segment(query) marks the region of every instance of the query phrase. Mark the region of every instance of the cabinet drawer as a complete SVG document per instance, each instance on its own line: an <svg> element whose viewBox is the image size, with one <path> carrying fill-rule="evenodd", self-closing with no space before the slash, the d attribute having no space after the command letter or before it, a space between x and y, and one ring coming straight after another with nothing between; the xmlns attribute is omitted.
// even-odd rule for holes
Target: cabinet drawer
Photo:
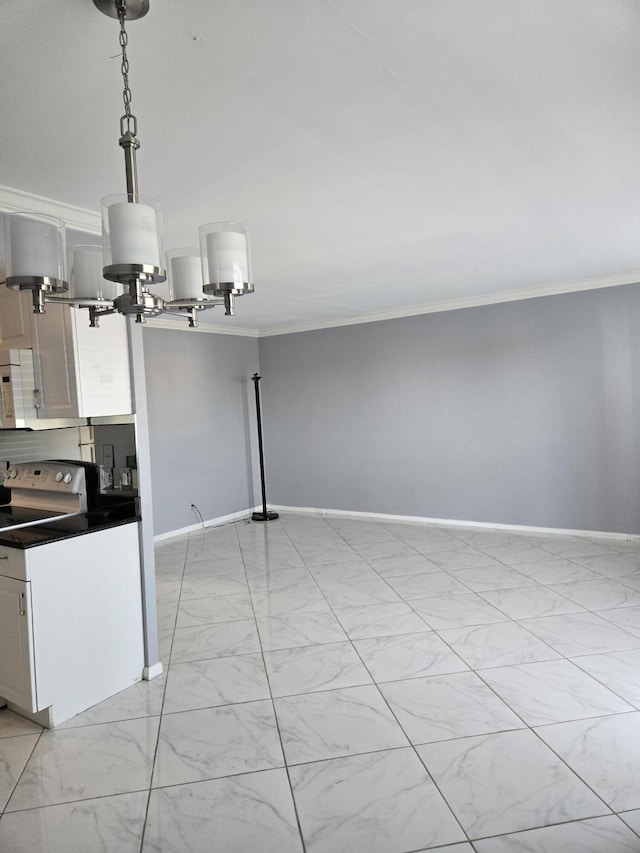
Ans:
<svg viewBox="0 0 640 853"><path fill-rule="evenodd" d="M0 545L0 576L8 577L20 580L29 580L27 572L27 557L23 550Z"/></svg>

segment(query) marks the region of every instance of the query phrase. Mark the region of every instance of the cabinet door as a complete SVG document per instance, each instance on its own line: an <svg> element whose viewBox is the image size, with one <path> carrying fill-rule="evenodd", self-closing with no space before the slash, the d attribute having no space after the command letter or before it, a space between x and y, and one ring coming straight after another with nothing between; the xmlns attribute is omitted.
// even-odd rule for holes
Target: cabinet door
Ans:
<svg viewBox="0 0 640 853"><path fill-rule="evenodd" d="M132 412L132 403L126 318L119 315L105 318L99 329L89 328L89 313L50 301L46 306L46 314L34 316L32 323L35 379L38 401L38 419L67 419L128 414Z"/></svg>
<svg viewBox="0 0 640 853"><path fill-rule="evenodd" d="M29 583L0 576L0 696L23 708L33 711L37 710L35 690L31 608L31 592Z"/></svg>
<svg viewBox="0 0 640 853"><path fill-rule="evenodd" d="M76 347L76 375L79 405L78 414L83 417L112 416L132 413L132 402L127 325L127 318L117 314L102 318L99 328L90 328L88 312L75 310L72 317Z"/></svg>
<svg viewBox="0 0 640 853"><path fill-rule="evenodd" d="M72 328L71 307L48 302L45 314L33 316L33 336L34 364L39 407L38 418L78 418L78 410L74 348Z"/></svg>
<svg viewBox="0 0 640 853"><path fill-rule="evenodd" d="M32 298L30 293L21 293L10 289L1 284L0 289L0 341L3 348L31 348L32 344L31 324L32 312Z"/></svg>

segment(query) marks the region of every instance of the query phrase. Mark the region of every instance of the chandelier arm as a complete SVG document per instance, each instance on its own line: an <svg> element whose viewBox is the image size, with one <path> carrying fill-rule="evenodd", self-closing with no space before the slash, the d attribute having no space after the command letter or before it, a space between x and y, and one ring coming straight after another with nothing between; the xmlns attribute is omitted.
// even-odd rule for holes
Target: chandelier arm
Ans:
<svg viewBox="0 0 640 853"><path fill-rule="evenodd" d="M45 293L45 302L50 303L68 305L79 308L87 308L94 307L98 309L106 309L113 308L113 300L84 297L69 297L51 296Z"/></svg>
<svg viewBox="0 0 640 853"><path fill-rule="evenodd" d="M178 317L183 317L188 320L188 328L197 328L197 313L201 310L205 310L205 306L173 306L167 303L164 304L163 313Z"/></svg>
<svg viewBox="0 0 640 853"><path fill-rule="evenodd" d="M112 306L108 307L86 306L88 307L90 319L90 328L99 328L99 320L101 316L111 314L117 313L116 308Z"/></svg>

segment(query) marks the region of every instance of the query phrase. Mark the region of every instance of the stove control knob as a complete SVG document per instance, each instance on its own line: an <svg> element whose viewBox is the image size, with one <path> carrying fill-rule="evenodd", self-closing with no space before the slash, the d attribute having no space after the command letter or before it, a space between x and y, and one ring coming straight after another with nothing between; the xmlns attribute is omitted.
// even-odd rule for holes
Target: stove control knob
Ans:
<svg viewBox="0 0 640 853"><path fill-rule="evenodd" d="M56 473L55 477L55 481L59 483L60 482L62 481L63 477L63 473L59 471L59 472Z"/></svg>
<svg viewBox="0 0 640 853"><path fill-rule="evenodd" d="M8 478L13 479L17 478L17 473L18 473L16 468L10 468L8 472Z"/></svg>
<svg viewBox="0 0 640 853"><path fill-rule="evenodd" d="M71 483L72 479L72 474L68 472L64 475L63 479L65 484L67 484Z"/></svg>

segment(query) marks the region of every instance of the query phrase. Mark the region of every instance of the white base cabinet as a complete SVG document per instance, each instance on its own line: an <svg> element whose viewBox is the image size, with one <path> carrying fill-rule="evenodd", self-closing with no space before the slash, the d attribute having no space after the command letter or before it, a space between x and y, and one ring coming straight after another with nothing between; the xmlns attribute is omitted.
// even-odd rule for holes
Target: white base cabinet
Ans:
<svg viewBox="0 0 640 853"><path fill-rule="evenodd" d="M138 524L130 523L23 550L0 546L0 696L28 716L40 715L39 721L52 726L62 722L124 689L142 678L144 663Z"/></svg>
<svg viewBox="0 0 640 853"><path fill-rule="evenodd" d="M30 592L30 584L22 581L0 576L0 695L23 707L31 709L35 692L32 615Z"/></svg>

